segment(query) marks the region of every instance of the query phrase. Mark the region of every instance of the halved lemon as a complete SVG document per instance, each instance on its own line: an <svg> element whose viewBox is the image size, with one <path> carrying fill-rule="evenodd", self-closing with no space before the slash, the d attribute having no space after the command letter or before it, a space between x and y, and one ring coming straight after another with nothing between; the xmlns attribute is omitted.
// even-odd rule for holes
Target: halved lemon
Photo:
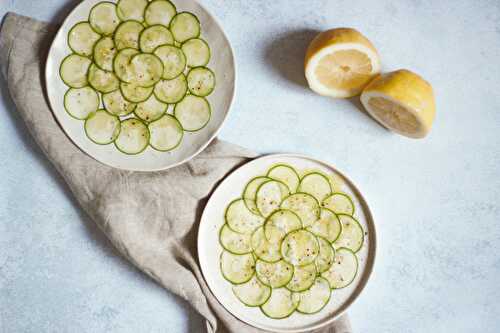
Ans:
<svg viewBox="0 0 500 333"><path fill-rule="evenodd" d="M378 53L370 41L357 30L349 28L337 28L320 33L310 44L307 51L305 59L305 75L310 88L319 94L332 97L339 98L351 97L359 94L362 90L380 70L380 61Z"/></svg>
<svg viewBox="0 0 500 333"><path fill-rule="evenodd" d="M403 69L382 75L374 79L364 90L361 96L361 101L367 111L379 122L387 128L395 132L411 138L423 138L430 131L435 115L435 100L432 86L420 76L408 70Z"/></svg>

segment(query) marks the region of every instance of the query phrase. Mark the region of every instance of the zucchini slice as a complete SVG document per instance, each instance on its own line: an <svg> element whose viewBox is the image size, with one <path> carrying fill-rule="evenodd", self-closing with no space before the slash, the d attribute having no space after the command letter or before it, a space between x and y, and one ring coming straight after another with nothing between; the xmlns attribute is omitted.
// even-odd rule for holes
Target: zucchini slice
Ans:
<svg viewBox="0 0 500 333"><path fill-rule="evenodd" d="M265 223L264 228L265 235L268 240L273 243L281 243L282 239L289 233L295 230L301 229L302 225L301 221L297 214L290 210L280 209L275 211L267 218Z"/></svg>
<svg viewBox="0 0 500 333"><path fill-rule="evenodd" d="M189 91L194 95L203 97L211 94L215 87L215 74L209 69L205 67L197 67L191 69L187 75L187 79L188 87Z"/></svg>
<svg viewBox="0 0 500 333"><path fill-rule="evenodd" d="M349 215L343 214L338 215L340 221L342 225L342 231L340 235L336 241L335 240L334 246L341 247L349 249L355 253L359 251L363 245L364 239L364 233L363 229L358 221Z"/></svg>
<svg viewBox="0 0 500 333"><path fill-rule="evenodd" d="M68 44L71 50L76 53L83 56L87 56L87 57L92 55L94 46L101 37L99 34L94 31L88 22L79 22L71 28L68 34Z"/></svg>
<svg viewBox="0 0 500 333"><path fill-rule="evenodd" d="M310 289L304 291L300 293L300 301L296 311L306 314L311 314L319 312L329 301L331 296L331 292L329 283L326 279L321 277L317 277L314 282Z"/></svg>
<svg viewBox="0 0 500 333"><path fill-rule="evenodd" d="M283 183L279 181L274 180L270 180L261 184L257 190L255 198L255 202L259 211L261 215L265 217L269 216L272 212L278 209L283 199L289 195L289 190L287 186Z"/></svg>
<svg viewBox="0 0 500 333"><path fill-rule="evenodd" d="M99 3L92 8L89 15L89 22L93 29L98 33L104 35L112 35L116 28L120 24L120 20L117 14L116 10L116 6L114 3L105 1Z"/></svg>
<svg viewBox="0 0 500 333"><path fill-rule="evenodd" d="M280 246L280 242L270 242L265 236L263 227L258 227L253 233L251 239L251 245L254 252L257 257L262 260L268 262L276 262L281 259Z"/></svg>
<svg viewBox="0 0 500 333"><path fill-rule="evenodd" d="M136 116L141 119L147 122L151 122L156 120L163 116L167 109L168 105L160 101L156 98L154 94L151 94L149 98L145 101L138 103L135 112Z"/></svg>
<svg viewBox="0 0 500 333"><path fill-rule="evenodd" d="M207 43L203 39L199 38L193 38L186 41L182 44L181 48L186 57L187 66L191 67L195 67L206 66L210 60L211 54L210 49Z"/></svg>
<svg viewBox="0 0 500 333"><path fill-rule="evenodd" d="M159 46L169 44L173 44L174 40L172 35L170 31L164 26L160 25L152 25L141 32L139 39L139 45L142 52L151 53ZM164 0L156 0L157 2Z"/></svg>
<svg viewBox="0 0 500 333"><path fill-rule="evenodd" d="M177 103L174 109L174 116L178 119L182 126L185 131L192 132L197 131L203 128L209 122L211 115L211 110L210 106L208 102L205 98L192 95L187 95L178 103Z"/></svg>
<svg viewBox="0 0 500 333"><path fill-rule="evenodd" d="M92 112L96 112L99 107L99 96L97 92L92 88L87 86L82 88L72 88L68 89L64 96L64 106L69 115L77 119L82 120L86 119Z"/></svg>
<svg viewBox="0 0 500 333"><path fill-rule="evenodd" d="M248 306L254 307L259 306L263 304L268 300L271 295L271 288L263 284L254 276L247 282L242 284L236 285L232 287L233 292L238 299L243 303Z"/></svg>
<svg viewBox="0 0 500 333"><path fill-rule="evenodd" d="M165 114L159 119L152 122L148 125L150 133L150 146L159 151L169 151L175 148L179 145L182 140L183 136L183 131L181 126L175 117L169 114Z"/></svg>
<svg viewBox="0 0 500 333"><path fill-rule="evenodd" d="M148 146L150 135L148 128L141 120L134 118L130 118L121 122L121 129L120 133L116 139L114 143L118 150L124 153L129 155L133 155L141 153Z"/></svg>
<svg viewBox="0 0 500 333"><path fill-rule="evenodd" d="M258 259L256 262L255 269L257 277L262 283L273 288L279 288L284 286L292 279L293 273L293 266L283 260L271 263Z"/></svg>
<svg viewBox="0 0 500 333"><path fill-rule="evenodd" d="M117 6L116 11L119 18L124 21L129 20L144 21L144 14L145 10L148 5L148 0L119 0Z"/></svg>
<svg viewBox="0 0 500 333"><path fill-rule="evenodd" d="M151 26L159 24L163 25L168 27L172 19L176 14L176 8L174 4L167 0L156 0L151 2L150 2L145 11L144 16L145 21L147 25Z"/></svg>
<svg viewBox="0 0 500 333"><path fill-rule="evenodd" d="M292 193L296 192L300 182L300 178L298 174L294 168L288 165L284 164L278 164L269 169L267 176L270 178L275 179L281 181L287 185Z"/></svg>
<svg viewBox="0 0 500 333"><path fill-rule="evenodd" d="M181 12L174 16L170 23L170 29L176 41L182 43L192 38L196 38L200 36L201 28L200 23L198 19L194 14L187 12Z"/></svg>
<svg viewBox="0 0 500 333"><path fill-rule="evenodd" d="M355 207L353 203L351 198L346 194L342 193L334 193L329 196L322 201L322 206L327 208L333 211L338 214L347 214L352 216L355 211Z"/></svg>
<svg viewBox="0 0 500 333"><path fill-rule="evenodd" d="M245 187L245 188L243 192L243 196L242 196L245 201L246 206L255 214L259 214L260 216L260 213L257 208L255 201L255 196L258 189L261 184L269 180L270 180L270 178L262 176L252 178Z"/></svg>
<svg viewBox="0 0 500 333"><path fill-rule="evenodd" d="M224 224L220 231L219 235L219 239L220 243L225 250L234 254L246 254L252 252L251 241L251 234L244 234L233 231L227 224Z"/></svg>
<svg viewBox="0 0 500 333"><path fill-rule="evenodd" d="M255 270L255 262L252 254L247 254L237 255L226 251L222 251L220 258L220 264L222 274L225 279L234 284L240 284L244 283L248 281L254 276Z"/></svg>
<svg viewBox="0 0 500 333"><path fill-rule="evenodd" d="M155 85L154 89L154 93L157 98L161 101L168 104L174 104L179 102L183 99L186 94L187 90L187 84L185 76L181 73L179 76L173 79L169 80L161 80Z"/></svg>
<svg viewBox="0 0 500 333"><path fill-rule="evenodd" d="M289 316L294 312L298 305L300 301L300 297L298 293L294 293L289 290L285 288L280 288L272 291L270 298L260 307L262 312L268 317L274 319L281 319L285 318Z"/></svg>
<svg viewBox="0 0 500 333"><path fill-rule="evenodd" d="M313 233L317 236L323 237L330 242L334 242L338 238L342 231L342 226L340 221L336 214L330 210L325 208L321 208L320 218L306 229Z"/></svg>
<svg viewBox="0 0 500 333"><path fill-rule="evenodd" d="M162 77L167 80L175 78L181 74L184 70L186 66L186 58L184 54L181 49L175 46L171 45L163 45L156 48L153 53L158 57L159 57L163 64L163 73Z"/></svg>
<svg viewBox="0 0 500 333"><path fill-rule="evenodd" d="M226 210L225 214L225 218L226 222L230 228L234 231L245 234L249 234L253 233L256 229L262 225L264 221L262 217L258 215L252 213L246 206L243 199L237 199L230 203Z"/></svg>
<svg viewBox="0 0 500 333"><path fill-rule="evenodd" d="M118 89L120 84L118 79L113 72L104 71L98 67L93 63L90 67L88 73L88 81L90 85L96 90L102 93L108 93L114 91Z"/></svg>
<svg viewBox="0 0 500 333"><path fill-rule="evenodd" d="M129 21L122 22L117 28L114 34L114 41L117 49L120 50L127 48L139 49L139 38L141 33L144 29L144 26L140 22L132 20L127 20Z"/></svg>
<svg viewBox="0 0 500 333"><path fill-rule="evenodd" d="M124 116L130 114L136 108L136 104L128 101L124 98L119 88L117 90L104 94L102 98L103 100L104 108L110 113L117 116Z"/></svg>
<svg viewBox="0 0 500 333"><path fill-rule="evenodd" d="M131 82L143 87L150 87L154 85L161 79L163 71L163 64L161 60L156 56L152 54L147 54L141 53L133 56L131 60L130 66L132 66L132 70L134 74L134 77Z"/></svg>
<svg viewBox="0 0 500 333"><path fill-rule="evenodd" d="M309 289L313 284L316 278L317 273L315 264L312 263L307 265L301 266L294 266L294 271L293 276L286 286L286 288L292 291L297 292L303 291Z"/></svg>
<svg viewBox="0 0 500 333"><path fill-rule="evenodd" d="M93 59L96 65L100 68L107 71L113 71L113 61L115 56L117 52L113 39L110 37L103 37L96 43L93 52Z"/></svg>
<svg viewBox="0 0 500 333"><path fill-rule="evenodd" d="M120 82L120 90L124 98L128 101L134 103L139 103L144 101L148 99L152 95L154 87L142 87L135 84Z"/></svg>
<svg viewBox="0 0 500 333"><path fill-rule="evenodd" d="M319 245L319 253L315 261L316 266L318 273L322 273L328 270L331 266L333 262L335 251L331 244L325 239L321 237L317 237Z"/></svg>
<svg viewBox="0 0 500 333"><path fill-rule="evenodd" d="M281 208L286 209L294 211L300 218L304 227L307 227L311 225L319 218L320 214L320 209L318 201L311 195L307 193L299 193L301 192L292 194L283 200L281 204Z"/></svg>
<svg viewBox="0 0 500 333"><path fill-rule="evenodd" d="M324 277L329 282L331 289L338 289L343 288L351 284L355 277L357 273L358 267L358 260L355 254L351 250L344 248L340 248L336 250L336 251L333 263L331 267L326 271L322 273L322 277Z"/></svg>
<svg viewBox="0 0 500 333"><path fill-rule="evenodd" d="M131 65L131 61L133 57L139 53L139 51L132 48L127 48L119 51L116 55L113 61L113 68L116 75L120 80L124 82L129 83L135 78L135 74Z"/></svg>
<svg viewBox="0 0 500 333"><path fill-rule="evenodd" d="M105 145L113 142L117 137L121 131L120 128L121 126L119 118L108 113L102 109L94 113L90 114L88 118L85 121L84 126L85 132L88 138L95 143L101 145Z"/></svg>
<svg viewBox="0 0 500 333"><path fill-rule="evenodd" d="M317 172L313 172L304 176L301 180L299 186L298 191L308 193L312 195L320 202L332 192L331 185L327 177L327 176Z"/></svg>
<svg viewBox="0 0 500 333"><path fill-rule="evenodd" d="M293 265L298 265L300 266L309 264L314 262L319 253L319 244L315 235L304 229L293 231L286 235L281 244L281 253L285 261Z"/></svg>
<svg viewBox="0 0 500 333"><path fill-rule="evenodd" d="M60 66L60 76L64 83L70 87L75 88L81 88L88 85L87 75L89 68L91 64L91 60L86 57L81 56L76 54L72 54L64 58Z"/></svg>

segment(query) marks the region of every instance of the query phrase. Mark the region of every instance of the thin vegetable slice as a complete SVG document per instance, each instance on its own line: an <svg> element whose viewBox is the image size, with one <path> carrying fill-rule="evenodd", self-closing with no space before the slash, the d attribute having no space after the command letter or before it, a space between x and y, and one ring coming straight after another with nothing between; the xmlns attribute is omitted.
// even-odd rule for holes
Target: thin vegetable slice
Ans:
<svg viewBox="0 0 500 333"><path fill-rule="evenodd" d="M120 122L119 118L110 114L104 110L101 109L96 112L91 114L85 121L84 126L85 132L88 138L95 143L101 145L105 145L113 142L117 137L121 131L120 128Z"/></svg>
<svg viewBox="0 0 500 333"><path fill-rule="evenodd" d="M290 210L280 209L273 212L266 220L264 227L265 236L270 242L275 243L281 242L285 235L292 231L297 230L302 228L302 224L300 219L297 214Z"/></svg>
<svg viewBox="0 0 500 333"><path fill-rule="evenodd" d="M292 291L297 292L303 291L309 289L313 284L315 280L317 271L316 272L316 267L314 263L302 266L294 266L294 271L293 276L286 286L286 288Z"/></svg>
<svg viewBox="0 0 500 333"><path fill-rule="evenodd" d="M117 28L114 34L114 41L117 49L120 50L127 48L139 49L139 38L141 33L144 29L144 26L140 22L132 20L127 20L129 21L122 22Z"/></svg>
<svg viewBox="0 0 500 333"><path fill-rule="evenodd" d="M253 250L255 254L258 258L267 262L275 262L281 260L280 246L280 242L270 242L265 236L263 227L259 227L253 232L251 239L251 245Z"/></svg>
<svg viewBox="0 0 500 333"><path fill-rule="evenodd" d="M243 303L248 306L254 307L259 306L263 304L268 300L271 295L271 288L263 284L254 276L247 282L242 284L236 285L232 287L233 292L238 299Z"/></svg>
<svg viewBox="0 0 500 333"><path fill-rule="evenodd" d="M145 11L144 16L145 21L149 26L160 24L164 26L168 27L172 19L176 14L176 8L174 4L167 0L157 0L150 2Z"/></svg>
<svg viewBox="0 0 500 333"><path fill-rule="evenodd" d="M98 33L104 35L112 35L116 28L119 24L120 20L117 15L116 8L116 4L109 2L100 2L91 9L89 16L89 22L93 29Z"/></svg>
<svg viewBox="0 0 500 333"><path fill-rule="evenodd" d="M321 277L317 277L314 282L310 289L304 291L300 293L300 301L296 311L306 314L311 314L319 312L329 301L331 296L331 292L329 283L326 279Z"/></svg>
<svg viewBox="0 0 500 333"><path fill-rule="evenodd" d="M270 180L260 185L256 193L255 200L258 209L261 215L265 217L269 216L272 212L278 209L283 199L289 195L289 190L287 186L283 183L279 181L274 180Z"/></svg>
<svg viewBox="0 0 500 333"><path fill-rule="evenodd" d="M64 106L69 115L77 119L82 120L86 119L92 112L96 112L99 107L99 96L97 92L92 88L87 86L82 88L71 88L66 91L64 98Z"/></svg>
<svg viewBox="0 0 500 333"><path fill-rule="evenodd" d="M294 312L298 305L300 300L298 293L294 293L285 288L280 288L272 291L271 296L261 307L261 311L267 316L274 319L281 319L285 318L289 316Z"/></svg>
<svg viewBox="0 0 500 333"><path fill-rule="evenodd" d="M193 38L199 37L201 29L199 20L196 16L191 13L187 12L181 12L176 15L172 20L170 24L170 29L176 41L182 43L187 40Z"/></svg>
<svg viewBox="0 0 500 333"><path fill-rule="evenodd" d="M121 89L117 89L117 90L104 94L102 98L105 109L110 113L117 116L124 116L130 114L136 108L136 104L126 100L120 90Z"/></svg>
<svg viewBox="0 0 500 333"><path fill-rule="evenodd" d="M156 48L153 53L162 61L163 65L163 73L162 77L167 80L175 78L179 76L184 70L186 66L186 58L184 54L181 49L175 46L171 45L163 45Z"/></svg>
<svg viewBox="0 0 500 333"><path fill-rule="evenodd" d="M318 201L311 195L307 193L294 193L284 199L280 208L289 209L295 212L301 219L302 223L304 227L308 227L318 219L320 215L320 209Z"/></svg>
<svg viewBox="0 0 500 333"><path fill-rule="evenodd" d="M364 233L363 229L358 221L349 215L343 214L338 215L340 221L342 225L342 232L336 241L333 246L346 248L351 250L355 253L359 251L363 245L364 239Z"/></svg>
<svg viewBox="0 0 500 333"><path fill-rule="evenodd" d="M138 50L131 48L127 48L119 51L115 57L113 63L113 68L116 75L120 80L127 83L131 83L134 78L136 73L131 65L131 60L135 55L140 54Z"/></svg>
<svg viewBox="0 0 500 333"><path fill-rule="evenodd" d="M358 268L358 260L354 252L348 249L344 248L338 248L336 252L333 263L329 270L322 273L322 277L328 280L329 284L332 289L338 289L343 288L351 284L356 276Z"/></svg>
<svg viewBox="0 0 500 333"><path fill-rule="evenodd" d="M154 93L157 98L164 103L173 104L177 103L183 99L186 93L187 89L187 83L184 75L180 74L179 76L171 80L161 80L155 85L154 89Z"/></svg>
<svg viewBox="0 0 500 333"><path fill-rule="evenodd" d="M146 101L138 103L135 112L136 116L145 121L148 122L154 121L158 119L163 116L167 109L168 105L160 101L156 98L154 94L151 95Z"/></svg>
<svg viewBox="0 0 500 333"><path fill-rule="evenodd" d="M139 153L143 151L148 146L149 140L150 135L147 126L143 122L135 118L130 118L121 122L121 130L119 135L114 142L117 149L126 154L130 155L134 155Z"/></svg>
<svg viewBox="0 0 500 333"><path fill-rule="evenodd" d="M129 20L144 21L144 14L145 10L148 5L148 0L119 0L117 6L116 11L120 19L124 21Z"/></svg>
<svg viewBox="0 0 500 333"><path fill-rule="evenodd" d="M293 231L286 235L281 245L281 253L284 259L289 263L293 265L298 265L300 266L309 264L314 262L319 253L319 244L315 235L308 231L304 230L296 230L298 231Z"/></svg>
<svg viewBox="0 0 500 333"><path fill-rule="evenodd" d="M209 61L211 56L210 49L207 43L203 39L197 38L193 38L186 41L182 44L181 48L186 57L187 66L192 67L206 66Z"/></svg>
<svg viewBox="0 0 500 333"><path fill-rule="evenodd" d="M258 176L260 177L256 177L249 181L244 190L243 194L243 198L245 201L246 206L247 206L253 213L261 215L257 208L255 201L255 196L258 189L261 184L269 180L270 180L270 178L262 176Z"/></svg>
<svg viewBox="0 0 500 333"><path fill-rule="evenodd" d="M210 106L208 102L205 98L192 95L187 95L174 107L174 114L181 124L184 130L191 132L197 131L203 128L209 122L211 115L211 110Z"/></svg>
<svg viewBox="0 0 500 333"><path fill-rule="evenodd" d="M281 181L287 185L292 193L296 192L300 181L300 177L294 168L288 165L284 164L278 164L269 169L267 176L270 178L275 179Z"/></svg>
<svg viewBox="0 0 500 333"><path fill-rule="evenodd" d="M306 229L318 236L324 237L326 239L330 242L334 242L338 238L342 231L342 226L340 221L336 214L330 210L325 208L321 208L320 218Z"/></svg>
<svg viewBox="0 0 500 333"><path fill-rule="evenodd" d="M163 65L161 60L156 56L152 54L146 54L137 54L132 57L130 65L134 74L134 76L131 82L143 87L150 87L157 83L161 78L163 71Z"/></svg>
<svg viewBox="0 0 500 333"><path fill-rule="evenodd" d="M329 196L323 200L322 205L323 206L333 211L338 214L347 214L352 216L355 211L355 207L353 203L351 198L346 194L342 193L334 193Z"/></svg>
<svg viewBox="0 0 500 333"><path fill-rule="evenodd" d="M161 118L157 120L152 122L148 125L151 137L150 138L150 145L155 149L159 151L169 151L175 148L179 145L182 140L183 136L183 131L181 126L175 117L169 114L164 114Z"/></svg>
<svg viewBox="0 0 500 333"><path fill-rule="evenodd" d="M237 232L245 234L250 234L260 226L263 224L264 220L261 216L254 214L247 208L242 199L237 199L230 203L227 209L225 214L225 218L226 222L231 229Z"/></svg>
<svg viewBox="0 0 500 333"><path fill-rule="evenodd" d="M91 64L91 60L85 57L76 54L72 54L63 59L60 68L60 74L61 78L65 84L73 88L82 88L88 84L87 76L88 70Z"/></svg>
<svg viewBox="0 0 500 333"><path fill-rule="evenodd" d="M293 274L293 266L283 260L271 263L259 259L256 262L255 269L257 277L262 283L273 288L279 288L286 285L292 278Z"/></svg>
<svg viewBox="0 0 500 333"><path fill-rule="evenodd" d="M240 284L244 283L248 281L254 276L255 270L255 262L253 256L249 254L236 255L226 251L223 251L220 258L221 270L223 277L230 282L234 284Z"/></svg>
<svg viewBox="0 0 500 333"><path fill-rule="evenodd" d="M203 97L211 94L215 87L215 74L209 69L205 67L197 67L190 70L187 76L188 89L194 95Z"/></svg>
<svg viewBox="0 0 500 333"><path fill-rule="evenodd" d="M151 53L159 46L169 44L173 44L174 40L172 35L170 31L164 26L160 25L152 25L141 32L139 39L139 45L142 52ZM162 1L158 0L156 1Z"/></svg>
<svg viewBox="0 0 500 333"><path fill-rule="evenodd" d="M299 186L298 191L308 193L312 195L320 202L326 197L331 194L332 191L330 182L326 176L322 174L317 172L313 172L304 176L301 180Z"/></svg>
<svg viewBox="0 0 500 333"><path fill-rule="evenodd" d="M246 254L252 252L251 241L251 234L244 234L233 231L227 224L224 224L220 231L219 235L219 239L220 243L225 250L234 254Z"/></svg>
<svg viewBox="0 0 500 333"><path fill-rule="evenodd" d="M113 71L113 61L115 56L117 52L113 39L110 37L103 37L96 43L93 52L93 58L96 65L100 68L107 71Z"/></svg>
<svg viewBox="0 0 500 333"><path fill-rule="evenodd" d="M89 69L88 74L88 81L91 86L96 90L102 93L106 93L114 91L119 88L119 81L113 72L104 71L98 67L94 64L92 64Z"/></svg>
<svg viewBox="0 0 500 333"><path fill-rule="evenodd" d="M94 46L101 37L99 34L94 31L88 22L80 22L71 28L68 34L68 44L72 51L80 55L87 56L92 56Z"/></svg>
<svg viewBox="0 0 500 333"><path fill-rule="evenodd" d="M321 273L327 271L331 266L333 262L335 251L331 244L325 239L321 237L317 237L319 245L319 253L315 261L316 267L318 272Z"/></svg>
<svg viewBox="0 0 500 333"><path fill-rule="evenodd" d="M142 87L135 84L121 82L120 85L120 89L125 99L133 103L139 103L144 101L148 99L152 95L154 87Z"/></svg>

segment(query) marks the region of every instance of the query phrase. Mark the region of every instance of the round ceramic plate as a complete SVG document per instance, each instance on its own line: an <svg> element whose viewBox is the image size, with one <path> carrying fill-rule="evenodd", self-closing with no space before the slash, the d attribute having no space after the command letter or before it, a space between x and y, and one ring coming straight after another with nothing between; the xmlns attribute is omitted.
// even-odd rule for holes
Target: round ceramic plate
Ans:
<svg viewBox="0 0 500 333"><path fill-rule="evenodd" d="M350 181L333 167L325 163L303 156L287 154L277 154L258 158L242 166L225 178L211 196L204 210L199 227L198 238L198 252L201 268L205 279L211 291L222 305L231 313L242 321L261 329L278 332L298 332L315 329L330 323L340 316L353 302L359 295L365 286L373 268L376 246L376 235L371 213L362 195ZM232 291L232 286L221 274L219 262L219 256L223 249L219 242L219 231L224 222L224 213L227 206L232 200L241 197L245 186L250 179L259 175L265 175L267 170L273 165L283 163L293 166L301 174L313 171L320 171L333 176L337 188L351 196L356 208L354 216L361 224L365 232L365 241L357 255L359 262L358 272L353 282L345 288L333 290L329 303L319 312L311 315L301 314L296 311L290 316L284 319L272 319L265 316L258 307L247 307L236 298Z"/></svg>
<svg viewBox="0 0 500 333"><path fill-rule="evenodd" d="M149 147L139 155L127 155L118 151L113 144L101 146L90 141L86 136L83 128L84 122L75 119L68 115L63 106L63 98L68 87L64 84L59 75L59 67L64 57L71 53L67 43L67 36L70 29L79 21L87 21L91 8L103 0L83 0L69 15L58 32L52 44L46 63L46 87L49 100L52 110L57 120L70 139L82 150L95 159L110 166L122 169L142 171L151 171L171 168L187 161L195 156L204 149L217 134L228 114L233 98L235 90L235 64L232 49L226 36L221 27L213 16L202 6L194 0L173 0L178 12L187 11L194 13L199 19L201 23L201 37L207 41L212 51L212 56L207 66L215 72L217 84L213 93L207 98L212 108L212 114L209 122L202 130L192 133L184 131L184 137L180 145L171 152L160 152ZM168 110L171 114L174 105L170 105ZM110 0L116 4L116 0Z"/></svg>

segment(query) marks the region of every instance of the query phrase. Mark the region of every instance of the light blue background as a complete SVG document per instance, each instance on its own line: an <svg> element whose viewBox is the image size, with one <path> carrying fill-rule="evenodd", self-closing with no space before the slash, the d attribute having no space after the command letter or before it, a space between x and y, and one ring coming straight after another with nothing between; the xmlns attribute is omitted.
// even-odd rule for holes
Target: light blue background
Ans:
<svg viewBox="0 0 500 333"><path fill-rule="evenodd" d="M234 47L238 64L238 88L233 110L219 137L263 153L282 152L303 153L332 163L351 177L368 198L378 226L379 250L374 274L365 292L349 311L355 332L500 332L500 324L500 4L497 0L441 1L430 0L394 1L309 0L251 1L206 0L206 7L220 19ZM93 224L80 210L63 182L45 159L17 115L2 78L0 89L0 332L195 332L202 331L203 322L186 304L163 290L120 258ZM415 141L391 134L358 109L355 100L334 100L317 96L305 88L302 67L304 50L316 31L339 26L356 27L371 39L381 54L385 71L409 67L433 83L437 100L437 115L433 130L425 140ZM59 23L76 1L55 0L0 0L0 15L11 11Z"/></svg>

